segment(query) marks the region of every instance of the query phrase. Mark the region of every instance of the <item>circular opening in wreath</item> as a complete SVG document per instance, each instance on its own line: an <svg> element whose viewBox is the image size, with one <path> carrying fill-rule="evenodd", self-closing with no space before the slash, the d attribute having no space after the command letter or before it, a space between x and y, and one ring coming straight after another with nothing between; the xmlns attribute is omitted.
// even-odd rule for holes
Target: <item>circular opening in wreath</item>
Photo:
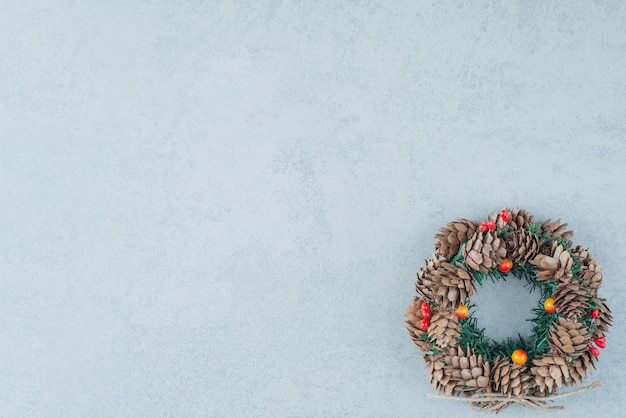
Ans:
<svg viewBox="0 0 626 418"><path fill-rule="evenodd" d="M512 274L508 274L502 279L492 282L488 280L476 288L476 291L472 297L472 303L475 307L473 316L477 319L479 327L485 329L486 336L495 342L502 341L508 338L515 338L519 335L528 339L532 334L532 325L531 320L534 316L533 309L536 308L541 296L538 290L530 288L526 280L518 278Z"/></svg>

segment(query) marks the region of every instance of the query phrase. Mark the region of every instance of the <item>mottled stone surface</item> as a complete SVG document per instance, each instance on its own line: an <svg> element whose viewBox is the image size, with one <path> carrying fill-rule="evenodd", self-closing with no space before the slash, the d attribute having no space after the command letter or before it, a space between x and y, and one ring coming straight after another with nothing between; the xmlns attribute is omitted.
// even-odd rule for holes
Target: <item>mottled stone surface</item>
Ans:
<svg viewBox="0 0 626 418"><path fill-rule="evenodd" d="M447 221L460 217L480 219L508 204L527 207L538 219L562 217L576 233L573 242L590 247L605 269L604 295L615 312L615 323L592 379L602 379L606 387L565 400L567 417L618 416L624 411L624 258L626 150L626 6L620 2L333 2L69 1L45 2L7 0L0 4L0 410L2 417L283 416L342 416L441 417L473 415L464 404L430 400L425 365L403 326L403 314L414 293L415 273L432 251L433 236ZM502 416L535 416L531 411L511 410ZM501 301L501 315L509 314L506 301Z"/></svg>

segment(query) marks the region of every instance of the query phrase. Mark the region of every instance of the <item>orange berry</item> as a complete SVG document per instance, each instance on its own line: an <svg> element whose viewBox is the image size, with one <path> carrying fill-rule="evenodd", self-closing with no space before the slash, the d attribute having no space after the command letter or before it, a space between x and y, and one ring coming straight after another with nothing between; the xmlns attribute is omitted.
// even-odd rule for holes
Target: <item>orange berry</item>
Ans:
<svg viewBox="0 0 626 418"><path fill-rule="evenodd" d="M513 263L512 261L508 259L504 259L501 264L498 265L498 269L502 272L508 272L513 267Z"/></svg>
<svg viewBox="0 0 626 418"><path fill-rule="evenodd" d="M456 313L458 319L464 319L468 317L469 311L467 307L463 304L461 304L455 313Z"/></svg>
<svg viewBox="0 0 626 418"><path fill-rule="evenodd" d="M516 364L522 365L526 363L528 359L528 357L527 353L523 350L516 350L512 353L511 358L511 360Z"/></svg>
<svg viewBox="0 0 626 418"><path fill-rule="evenodd" d="M547 312L551 313L555 313L556 311L554 304L554 299L550 297L551 298L547 298L544 302L544 308Z"/></svg>

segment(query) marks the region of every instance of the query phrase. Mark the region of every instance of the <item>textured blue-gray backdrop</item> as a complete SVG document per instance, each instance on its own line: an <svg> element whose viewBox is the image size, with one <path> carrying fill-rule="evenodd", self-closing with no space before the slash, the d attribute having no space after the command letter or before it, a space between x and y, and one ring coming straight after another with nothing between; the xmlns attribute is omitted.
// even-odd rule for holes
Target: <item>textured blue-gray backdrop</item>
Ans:
<svg viewBox="0 0 626 418"><path fill-rule="evenodd" d="M604 294L615 311L615 325L592 379L602 379L606 388L565 400L566 416L615 416L624 411L624 266L626 126L626 7L619 1L540 2L266 1L1 1L0 8L0 416L106 417L119 416L375 416L404 417L473 415L464 404L430 400L425 366L403 327L403 312L413 296L415 273L432 251L433 235L440 226L457 217L479 219L504 206L524 205L540 219L562 217L576 232L574 242L589 246L605 268ZM506 298L494 301L493 319L513 315ZM503 416L532 416L531 412L513 409Z"/></svg>

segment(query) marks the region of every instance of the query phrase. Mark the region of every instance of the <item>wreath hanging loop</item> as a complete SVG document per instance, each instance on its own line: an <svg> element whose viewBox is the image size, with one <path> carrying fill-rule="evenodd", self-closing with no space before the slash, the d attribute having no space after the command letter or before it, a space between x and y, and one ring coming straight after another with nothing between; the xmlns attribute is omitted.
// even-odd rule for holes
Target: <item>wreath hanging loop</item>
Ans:
<svg viewBox="0 0 626 418"><path fill-rule="evenodd" d="M597 296L602 280L602 268L588 250L572 244L573 232L567 229L567 224L550 220L538 224L528 210L515 208L500 210L483 222L460 219L449 223L436 235L435 252L417 274L416 290L418 294L406 311L408 331L415 344L423 351L432 387L446 398L464 395L472 408L485 412L499 412L514 403L542 411L557 411L560 407L545 407L545 402L597 387L599 383L556 395L557 390L564 386L580 385L590 368L594 368L601 349L606 346L605 334L612 323L612 316L604 298ZM539 290L541 295L537 308L533 309L531 337L518 336L497 342L491 341L479 327L473 313L472 296L486 280L506 280L509 273L526 282L528 287Z"/></svg>

